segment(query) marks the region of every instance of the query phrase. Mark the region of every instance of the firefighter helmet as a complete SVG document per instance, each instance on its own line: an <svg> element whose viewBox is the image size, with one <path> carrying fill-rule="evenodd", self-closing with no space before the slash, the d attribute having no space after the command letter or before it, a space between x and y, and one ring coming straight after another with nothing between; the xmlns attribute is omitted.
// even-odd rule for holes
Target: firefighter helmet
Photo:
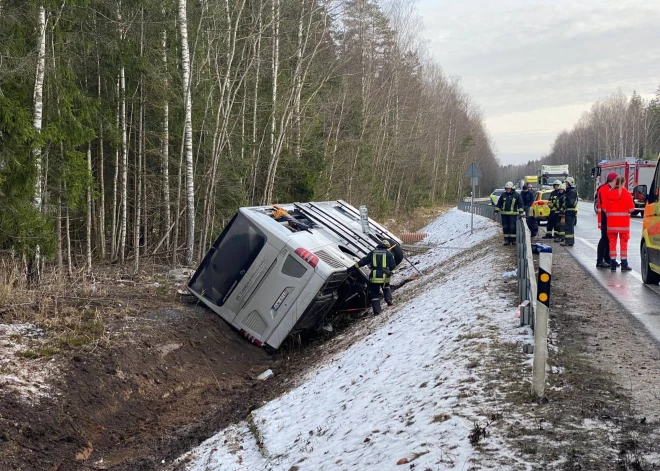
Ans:
<svg viewBox="0 0 660 471"><path fill-rule="evenodd" d="M514 184L511 182L507 182L504 187L506 189L512 189L514 188Z"/></svg>
<svg viewBox="0 0 660 471"><path fill-rule="evenodd" d="M562 183L560 184L558 189L561 190L566 190L566 187L564 183Z"/></svg>
<svg viewBox="0 0 660 471"><path fill-rule="evenodd" d="M573 177L566 177L565 182L566 183L571 184L569 185L573 186L575 185L575 181Z"/></svg>
<svg viewBox="0 0 660 471"><path fill-rule="evenodd" d="M560 185L563 183L559 180L555 180L553 184L553 186L556 185Z"/></svg>
<svg viewBox="0 0 660 471"><path fill-rule="evenodd" d="M380 242L380 245L385 246L383 247L388 248L392 245L390 241L386 239L382 239Z"/></svg>

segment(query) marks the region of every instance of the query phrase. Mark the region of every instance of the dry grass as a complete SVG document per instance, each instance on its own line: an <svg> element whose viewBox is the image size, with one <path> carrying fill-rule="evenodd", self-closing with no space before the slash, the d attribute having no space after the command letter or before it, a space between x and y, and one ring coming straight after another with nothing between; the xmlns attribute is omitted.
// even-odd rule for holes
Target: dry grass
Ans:
<svg viewBox="0 0 660 471"><path fill-rule="evenodd" d="M387 229L396 234L418 231L439 217L440 215L453 207L454 206L439 206L428 208L421 207L416 209L411 213L402 214L394 218L386 219L383 224Z"/></svg>
<svg viewBox="0 0 660 471"><path fill-rule="evenodd" d="M19 261L5 258L0 260L0 323L16 322L36 325L48 333L45 340L35 345L31 344L19 354L25 358L51 357L62 351L79 349L90 344L97 344L109 341L108 326L113 319L137 316L161 306L167 306L178 303L175 286L166 279L167 267L148 266L137 276L128 276L121 267L111 265L99 266L93 273L87 274L83 270L75 271L70 277L50 268L45 271L37 288L26 285L24 270Z"/></svg>

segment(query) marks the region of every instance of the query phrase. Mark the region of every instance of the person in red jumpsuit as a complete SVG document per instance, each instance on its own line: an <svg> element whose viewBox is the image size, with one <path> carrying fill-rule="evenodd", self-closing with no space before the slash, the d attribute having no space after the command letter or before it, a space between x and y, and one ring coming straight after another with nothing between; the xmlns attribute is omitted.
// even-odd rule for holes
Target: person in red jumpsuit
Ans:
<svg viewBox="0 0 660 471"><path fill-rule="evenodd" d="M611 189L605 194L604 201L604 209L607 221L607 231L610 249L611 271L616 271L617 265L616 261L617 251L617 239L620 243L621 271L630 271L627 258L628 254L628 243L630 236L630 227L631 215L634 211L635 207L631 193L627 190L624 177L620 176L609 183Z"/></svg>

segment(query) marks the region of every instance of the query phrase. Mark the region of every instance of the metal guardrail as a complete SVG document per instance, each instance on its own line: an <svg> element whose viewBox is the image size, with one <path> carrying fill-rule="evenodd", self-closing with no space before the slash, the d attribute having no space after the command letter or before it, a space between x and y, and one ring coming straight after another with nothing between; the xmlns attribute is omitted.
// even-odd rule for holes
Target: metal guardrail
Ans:
<svg viewBox="0 0 660 471"><path fill-rule="evenodd" d="M517 218L516 231L518 292L520 304L520 326L529 325L534 331L532 393L539 397L543 397L545 388L547 361L548 313L550 302L552 255L552 247L545 245L531 242L531 232L527 224L526 218ZM458 202L458 209L468 212L473 208L475 213L495 220L499 219L494 212L494 207L487 208L482 204L472 204L465 202ZM533 260L533 253L539 253L539 267L538 280L536 275Z"/></svg>
<svg viewBox="0 0 660 471"><path fill-rule="evenodd" d="M474 214L475 214L495 220L497 220L497 215L495 212L495 206L491 204L476 203L476 201L473 206L474 208ZM458 209L466 212L471 213L471 202L459 201L457 204Z"/></svg>
<svg viewBox="0 0 660 471"><path fill-rule="evenodd" d="M534 329L534 304L537 294L537 283L533 260L533 254L531 242L531 233L524 218L518 218L516 226L517 256L518 260L517 269L518 287L520 311L520 326L529 325Z"/></svg>
<svg viewBox="0 0 660 471"><path fill-rule="evenodd" d="M517 253L517 270L519 305L521 306L520 313L520 326L529 325L534 328L534 303L536 299L537 289L537 285L532 255L531 237L531 233L524 218L518 218L516 227ZM458 209L470 213L474 207L474 213L499 222L499 214L495 212L495 206L491 204L475 203L472 206L470 202L460 201L457 204Z"/></svg>

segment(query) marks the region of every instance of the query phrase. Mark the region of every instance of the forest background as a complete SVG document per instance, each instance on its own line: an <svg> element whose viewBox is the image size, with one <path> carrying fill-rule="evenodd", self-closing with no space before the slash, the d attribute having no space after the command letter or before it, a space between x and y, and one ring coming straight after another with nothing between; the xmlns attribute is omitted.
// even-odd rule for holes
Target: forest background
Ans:
<svg viewBox="0 0 660 471"><path fill-rule="evenodd" d="M470 192L464 173L470 163L476 161L484 175L479 190L483 195L506 180L537 172L541 162L501 167L478 107L462 89L459 78L448 76L426 49L414 3L404 0L93 0L0 0L0 250L21 261L30 278L37 279L45 262L60 272L91 271L95 263L130 264L136 274L145 255L178 266L199 260L238 207L282 202L339 199L368 206L374 218L406 212L418 207L453 203ZM660 148L660 101L619 93L595 105L572 130L560 134L544 163L569 163L580 185L588 185L588 171L599 159L632 156L656 159Z"/></svg>

